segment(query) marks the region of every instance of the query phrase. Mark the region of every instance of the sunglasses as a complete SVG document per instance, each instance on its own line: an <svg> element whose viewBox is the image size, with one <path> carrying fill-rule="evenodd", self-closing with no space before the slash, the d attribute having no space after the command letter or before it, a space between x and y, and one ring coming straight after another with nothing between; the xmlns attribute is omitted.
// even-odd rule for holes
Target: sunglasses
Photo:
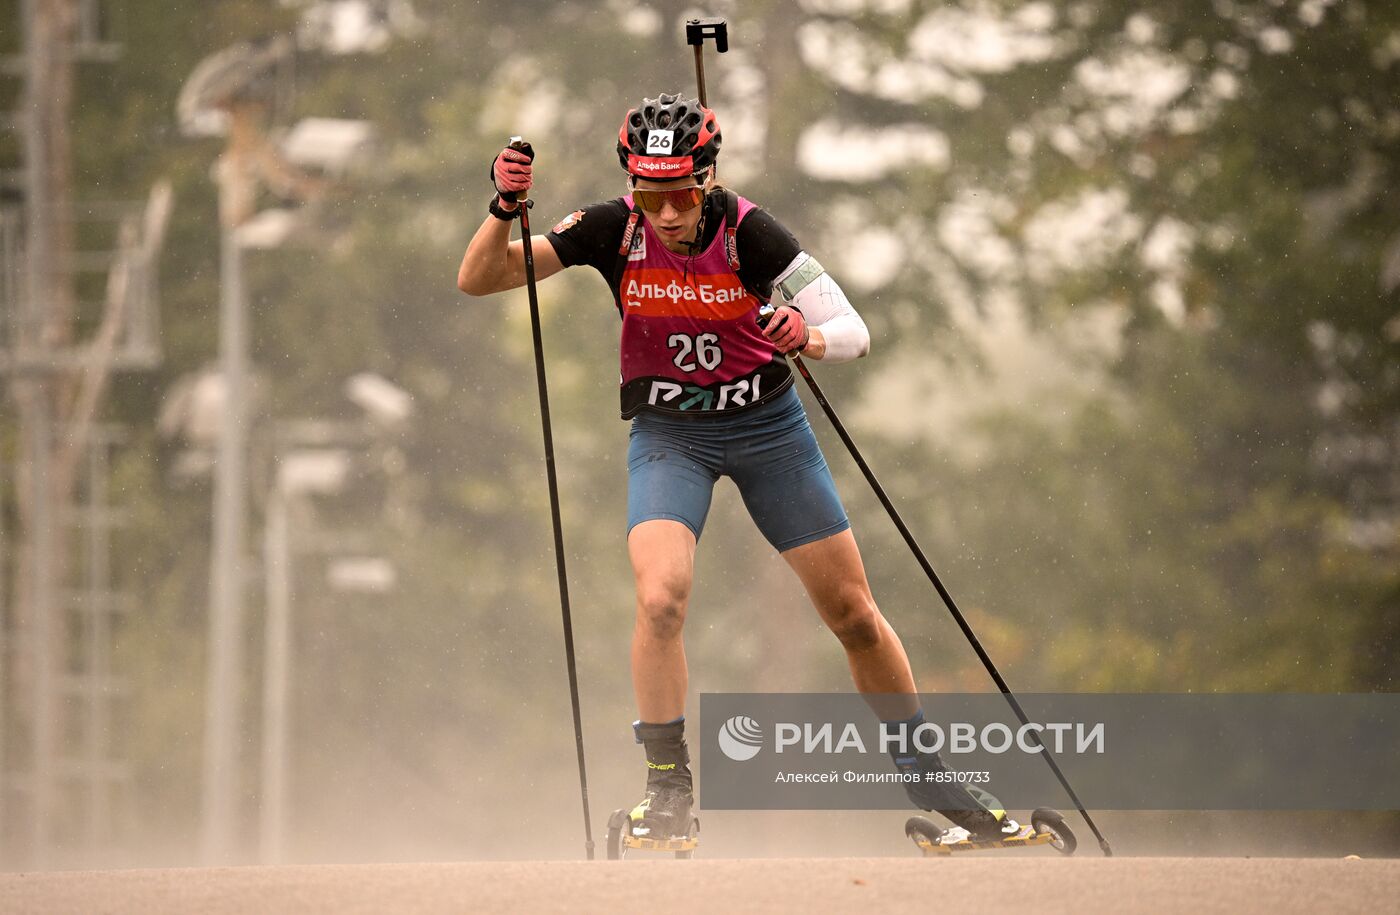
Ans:
<svg viewBox="0 0 1400 915"><path fill-rule="evenodd" d="M635 202L643 211L658 212L668 203L678 212L684 212L693 209L704 201L704 188L698 185L661 190L633 188L632 195Z"/></svg>

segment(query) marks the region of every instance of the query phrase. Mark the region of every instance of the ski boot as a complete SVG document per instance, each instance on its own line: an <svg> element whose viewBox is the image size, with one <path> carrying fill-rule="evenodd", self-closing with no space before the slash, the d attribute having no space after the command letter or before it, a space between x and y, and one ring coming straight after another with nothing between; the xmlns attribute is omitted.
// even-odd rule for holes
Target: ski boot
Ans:
<svg viewBox="0 0 1400 915"><path fill-rule="evenodd" d="M920 775L920 780L905 782L906 793L915 806L927 811L937 811L955 825L948 829L941 828L925 817L913 816L906 822L905 831L925 855L1049 844L1065 854L1072 854L1078 843L1061 814L1051 808L1040 808L1033 812L1030 825L1023 826L1010 817L996 798L982 789L951 779L956 774L947 768L939 754L919 751L912 754L892 754L899 772Z"/></svg>
<svg viewBox="0 0 1400 915"><path fill-rule="evenodd" d="M698 844L699 820L692 815L694 797L683 720L665 724L634 723L635 740L645 747L648 770L646 793L643 799L629 811L624 809L614 811L608 822L608 859L619 859L630 849L674 852L677 858L690 858Z"/></svg>

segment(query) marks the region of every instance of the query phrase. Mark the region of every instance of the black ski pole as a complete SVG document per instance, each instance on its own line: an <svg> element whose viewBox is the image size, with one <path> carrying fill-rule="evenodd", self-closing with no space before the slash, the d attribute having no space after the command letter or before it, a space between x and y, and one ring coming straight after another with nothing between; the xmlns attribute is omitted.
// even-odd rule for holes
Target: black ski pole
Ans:
<svg viewBox="0 0 1400 915"><path fill-rule="evenodd" d="M528 213L533 202L514 193L501 193L502 199L516 201L520 219L527 288L531 316L534 352L541 414L548 485L553 525L554 547L562 613L563 630L577 755L585 833L587 860L594 860L594 841L592 836L578 684L556 471L542 341L541 322L538 303L530 226ZM530 145L518 137L512 137L509 145L533 159L534 155Z"/></svg>
<svg viewBox="0 0 1400 915"><path fill-rule="evenodd" d="M1030 725L1029 719L1018 701L900 515L800 356L794 353L792 360L863 474L986 669L1022 724ZM1105 856L1112 856L1111 848L1058 765L1050 751L1035 732L1028 730L1040 747L1043 757L1094 834Z"/></svg>

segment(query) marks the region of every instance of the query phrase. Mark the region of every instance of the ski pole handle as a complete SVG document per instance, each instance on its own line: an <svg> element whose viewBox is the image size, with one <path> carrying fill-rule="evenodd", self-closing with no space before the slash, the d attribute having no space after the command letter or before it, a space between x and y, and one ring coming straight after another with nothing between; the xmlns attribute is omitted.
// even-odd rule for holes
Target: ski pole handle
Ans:
<svg viewBox="0 0 1400 915"><path fill-rule="evenodd" d="M521 192L510 192L509 200L518 202L518 210L521 223L523 252L527 277L531 295L533 298L535 284L534 265L529 217L529 211L533 204L532 200L520 197ZM522 153L532 161L535 155L531 145L520 136L512 136L508 147ZM503 193L503 199L507 199Z"/></svg>
<svg viewBox="0 0 1400 915"><path fill-rule="evenodd" d="M535 155L533 149L529 143L519 136L512 136L509 141L508 148L514 149L520 152L532 161ZM498 191L498 194L503 201L508 202L516 202L521 193L510 191Z"/></svg>

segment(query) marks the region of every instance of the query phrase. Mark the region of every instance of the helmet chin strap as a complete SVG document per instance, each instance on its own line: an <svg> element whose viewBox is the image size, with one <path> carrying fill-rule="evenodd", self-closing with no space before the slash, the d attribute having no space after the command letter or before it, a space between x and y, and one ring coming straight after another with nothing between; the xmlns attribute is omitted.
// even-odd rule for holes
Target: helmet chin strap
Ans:
<svg viewBox="0 0 1400 915"><path fill-rule="evenodd" d="M707 204L709 195L707 191L705 198L700 204L701 212L700 217L696 224L694 240L683 242L692 257L700 253L703 247L703 239L705 228Z"/></svg>
<svg viewBox="0 0 1400 915"><path fill-rule="evenodd" d="M705 186L704 197L700 205L701 213L696 226L694 240L684 242L689 252L692 257L700 253L703 247L703 241L709 196L712 192L709 186L713 180L714 172L714 166L710 166L705 171L701 184Z"/></svg>

